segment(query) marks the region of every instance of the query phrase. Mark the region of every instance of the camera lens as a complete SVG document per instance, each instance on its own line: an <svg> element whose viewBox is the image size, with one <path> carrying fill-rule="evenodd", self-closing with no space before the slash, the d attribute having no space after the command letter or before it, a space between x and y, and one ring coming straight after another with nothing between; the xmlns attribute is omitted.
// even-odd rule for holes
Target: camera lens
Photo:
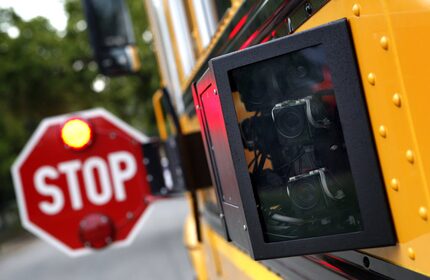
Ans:
<svg viewBox="0 0 430 280"><path fill-rule="evenodd" d="M295 138L301 135L305 127L305 122L304 117L302 113L294 109L284 109L276 114L275 120L275 124L278 130L284 137L291 138Z"/></svg>
<svg viewBox="0 0 430 280"><path fill-rule="evenodd" d="M318 186L308 181L298 182L294 183L288 187L288 191L291 201L299 208L304 210L308 210L314 208L318 203L320 198Z"/></svg>

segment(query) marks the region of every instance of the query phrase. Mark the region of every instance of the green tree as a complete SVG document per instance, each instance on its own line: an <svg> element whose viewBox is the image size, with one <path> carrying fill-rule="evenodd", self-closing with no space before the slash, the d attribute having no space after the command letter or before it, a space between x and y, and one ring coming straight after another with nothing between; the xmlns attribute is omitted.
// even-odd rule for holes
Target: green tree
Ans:
<svg viewBox="0 0 430 280"><path fill-rule="evenodd" d="M66 32L60 33L52 27L46 19L38 17L26 23L11 10L0 10L0 174L0 211L13 196L13 188L9 170L13 162L41 120L48 116L96 107L104 107L139 129L151 135L156 133L151 98L159 83L158 72L151 44L143 41L141 36L149 27L142 0L127 0L134 25L138 48L142 59L143 66L139 75L110 78L100 76L93 61L80 0L66 0L65 5L69 17ZM92 91L92 84L97 79L103 79L106 83L106 88L101 92ZM6 31L12 26L18 28L20 35L14 39L9 37Z"/></svg>

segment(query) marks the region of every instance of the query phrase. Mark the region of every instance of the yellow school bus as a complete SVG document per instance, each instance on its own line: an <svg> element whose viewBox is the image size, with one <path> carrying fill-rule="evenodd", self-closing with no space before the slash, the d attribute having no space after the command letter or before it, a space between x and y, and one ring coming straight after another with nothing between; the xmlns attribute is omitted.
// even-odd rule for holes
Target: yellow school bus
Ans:
<svg viewBox="0 0 430 280"><path fill-rule="evenodd" d="M219 0L144 0L150 21L162 80L161 89L153 97L160 137L165 140L178 133L163 101L163 95L168 94L175 108L181 133L185 135L198 133L204 145L187 147L205 155L213 183L204 187L197 186L187 193L191 211L184 228L184 241L198 279L427 279L430 275L430 240L429 207L430 141L428 109L430 86L428 82L430 15L430 2L422 0ZM198 176L200 166L190 165L190 176Z"/></svg>

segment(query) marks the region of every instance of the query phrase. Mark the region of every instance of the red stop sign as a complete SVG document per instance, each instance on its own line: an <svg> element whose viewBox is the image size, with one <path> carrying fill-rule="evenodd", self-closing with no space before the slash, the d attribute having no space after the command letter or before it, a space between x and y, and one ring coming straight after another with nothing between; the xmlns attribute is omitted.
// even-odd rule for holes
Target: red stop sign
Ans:
<svg viewBox="0 0 430 280"><path fill-rule="evenodd" d="M102 108L44 119L12 167L12 171L22 224L29 231L71 255L79 255L92 251L86 247L99 248L111 243L115 246L130 244L143 222L143 214L147 206L144 198L150 194L150 189L146 179L147 174L142 162L143 158L141 144L149 139ZM91 129L91 141L80 150L70 148L66 146L61 133L64 124L69 120L77 118L85 121Z"/></svg>

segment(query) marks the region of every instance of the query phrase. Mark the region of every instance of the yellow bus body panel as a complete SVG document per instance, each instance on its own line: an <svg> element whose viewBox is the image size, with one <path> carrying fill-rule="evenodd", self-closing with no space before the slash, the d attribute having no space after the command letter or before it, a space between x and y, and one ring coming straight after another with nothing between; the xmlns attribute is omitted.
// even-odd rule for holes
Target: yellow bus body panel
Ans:
<svg viewBox="0 0 430 280"><path fill-rule="evenodd" d="M429 205L430 145L430 118L428 106L430 102L430 81L429 77L430 53L430 1L375 0L367 1L332 0L302 26L299 32L341 18L347 18L350 24L367 105L393 219L399 242L398 246L366 250L366 252L403 267L425 274L430 276L430 227L428 213Z"/></svg>

